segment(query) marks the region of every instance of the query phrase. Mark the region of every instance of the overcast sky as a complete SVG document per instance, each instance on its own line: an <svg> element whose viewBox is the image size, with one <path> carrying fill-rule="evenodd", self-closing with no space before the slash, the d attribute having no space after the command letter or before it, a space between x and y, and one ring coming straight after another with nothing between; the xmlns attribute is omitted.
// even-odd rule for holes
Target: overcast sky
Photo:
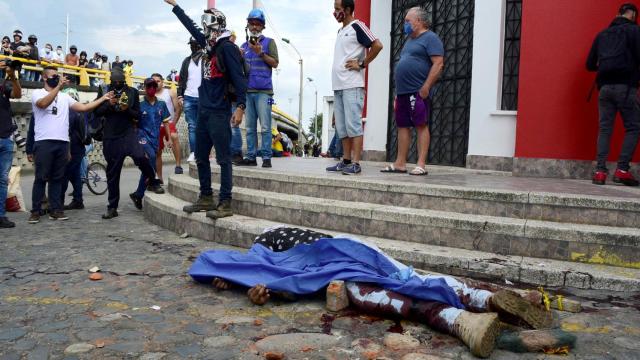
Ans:
<svg viewBox="0 0 640 360"><path fill-rule="evenodd" d="M145 76L157 71L165 75L173 68L179 69L181 62L190 52L187 43L189 35L171 12L171 7L162 0L95 0L91 1L71 0L56 1L42 0L0 0L0 20L3 35L10 35L15 28L22 30L26 38L30 33L38 36L38 45L42 46L46 43L65 46L65 29L66 13L70 18L70 43L91 54L97 51L108 54L111 62L116 55L134 61L135 74ZM312 77L318 89L318 113L322 112L322 96L331 95L331 68L335 38L339 25L332 16L334 0L261 0L268 19L265 35L276 39L280 56L279 74L274 74L275 99L280 108L297 118L298 110L299 69L297 54L278 38L289 38L304 58L304 74L305 78L303 116L305 123L313 116L315 103L314 85L307 85L306 77ZM216 7L225 13L229 27L238 33L238 46L244 41L244 29L246 25L246 17L252 6L252 0L216 0ZM206 0L178 0L178 4L198 23L203 10L206 6Z"/></svg>

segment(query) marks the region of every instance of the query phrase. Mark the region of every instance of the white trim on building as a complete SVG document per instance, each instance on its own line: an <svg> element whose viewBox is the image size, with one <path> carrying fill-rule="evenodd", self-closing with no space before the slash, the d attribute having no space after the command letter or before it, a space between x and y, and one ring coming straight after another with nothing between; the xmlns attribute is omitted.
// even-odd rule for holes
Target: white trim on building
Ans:
<svg viewBox="0 0 640 360"><path fill-rule="evenodd" d="M332 125L333 112L333 108L334 96L324 96L322 106L323 114L322 133L321 138L322 148L321 152L326 153L329 147L335 133L335 129Z"/></svg>
<svg viewBox="0 0 640 360"><path fill-rule="evenodd" d="M471 101L468 155L513 157L515 153L516 127L516 111L501 111L501 95L504 34L504 18L505 0L483 0L475 2L475 7Z"/></svg>
<svg viewBox="0 0 640 360"><path fill-rule="evenodd" d="M367 105L367 115L364 136L364 151L377 151L386 152L389 112L390 82L391 45L392 1L379 1L375 0L371 2L371 24L370 29L379 39L382 43L384 47L375 60L368 66Z"/></svg>

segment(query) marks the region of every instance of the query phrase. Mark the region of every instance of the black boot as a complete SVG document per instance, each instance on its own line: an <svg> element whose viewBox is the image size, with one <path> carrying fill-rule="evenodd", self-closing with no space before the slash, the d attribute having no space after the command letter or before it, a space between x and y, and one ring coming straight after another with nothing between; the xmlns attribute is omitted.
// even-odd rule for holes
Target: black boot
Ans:
<svg viewBox="0 0 640 360"><path fill-rule="evenodd" d="M190 213L206 211L217 209L213 199L213 195L200 195L197 201L192 205L188 205L183 207L183 211Z"/></svg>
<svg viewBox="0 0 640 360"><path fill-rule="evenodd" d="M106 213L102 215L102 219L106 219L107 220L112 219L119 216L118 215L117 209L113 209L109 208Z"/></svg>

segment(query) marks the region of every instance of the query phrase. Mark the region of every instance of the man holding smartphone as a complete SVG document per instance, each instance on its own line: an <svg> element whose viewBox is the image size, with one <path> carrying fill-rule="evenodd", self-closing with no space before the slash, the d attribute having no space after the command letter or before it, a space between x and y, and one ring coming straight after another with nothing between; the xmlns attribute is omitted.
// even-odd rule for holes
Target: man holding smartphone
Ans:
<svg viewBox="0 0 640 360"><path fill-rule="evenodd" d="M279 62L277 47L274 40L263 35L266 20L263 11L259 9L252 9L247 18L248 39L241 47L246 62L249 66L249 76L247 94L246 127L247 153L244 159L236 164L242 166L257 166L256 158L258 154L257 149L257 121L260 120L261 128L261 146L262 168L272 168L271 159L272 155L271 144L271 126L272 118L271 114L273 99L272 69L277 68Z"/></svg>
<svg viewBox="0 0 640 360"><path fill-rule="evenodd" d="M54 220L68 220L63 211L62 196L62 187L65 176L65 168L68 161L70 152L69 137L69 110L80 112L87 112L96 108L104 102L113 99L114 94L110 92L88 104L82 104L61 91L68 82L66 78L59 76L56 67L44 67L42 75L44 82L44 88L32 91L32 104L34 119L34 134L35 142L34 146L35 176L33 187L31 216L27 222L34 224L39 222L46 183L49 182L49 219Z"/></svg>

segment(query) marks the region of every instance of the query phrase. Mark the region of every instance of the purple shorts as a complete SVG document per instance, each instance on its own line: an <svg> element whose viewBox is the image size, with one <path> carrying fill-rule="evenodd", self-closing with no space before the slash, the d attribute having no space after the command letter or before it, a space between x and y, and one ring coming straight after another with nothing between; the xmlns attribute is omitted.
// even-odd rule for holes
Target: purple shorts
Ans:
<svg viewBox="0 0 640 360"><path fill-rule="evenodd" d="M397 95L395 102L395 120L398 128L405 128L414 127L429 126L431 111L431 100L428 98L423 100L417 92L416 94Z"/></svg>

